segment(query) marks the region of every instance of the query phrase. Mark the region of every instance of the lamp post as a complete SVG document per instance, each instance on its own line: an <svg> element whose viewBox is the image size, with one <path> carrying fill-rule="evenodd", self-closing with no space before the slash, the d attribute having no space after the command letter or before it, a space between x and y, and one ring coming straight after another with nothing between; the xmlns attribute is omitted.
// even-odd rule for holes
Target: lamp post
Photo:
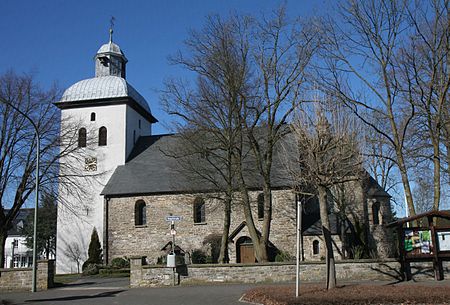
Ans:
<svg viewBox="0 0 450 305"><path fill-rule="evenodd" d="M36 138L36 171L35 194L35 201L34 220L33 243L33 257L32 288L32 292L36 292L37 284L37 278L36 280L37 274L37 220L38 214L39 192L39 172L40 150L40 142L39 131L36 125L32 119L18 108L12 104L1 98L0 97L0 102L1 102L11 107L20 114L24 116L32 125L35 130Z"/></svg>
<svg viewBox="0 0 450 305"><path fill-rule="evenodd" d="M302 222L303 204L302 200L299 195L295 196L297 208L296 209L297 213L296 242L296 298L300 297L299 296L300 284L300 261L304 260L303 246L302 227Z"/></svg>

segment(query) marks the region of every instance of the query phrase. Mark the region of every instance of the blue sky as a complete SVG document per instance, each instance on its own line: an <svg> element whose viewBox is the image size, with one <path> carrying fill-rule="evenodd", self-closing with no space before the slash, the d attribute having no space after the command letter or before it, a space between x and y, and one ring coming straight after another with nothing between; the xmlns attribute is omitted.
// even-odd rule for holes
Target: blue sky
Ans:
<svg viewBox="0 0 450 305"><path fill-rule="evenodd" d="M114 40L124 51L129 61L127 67L127 79L147 100L155 116L160 122L153 127L154 134L169 132L165 125L172 119L163 112L159 103L158 90L162 90L164 79L184 72L168 63L167 57L183 48L183 43L191 29L201 29L207 15L212 14L226 15L232 12L254 14L269 13L285 2L290 17L304 17L326 13L333 0L290 0L286 1L274 0L153 0L126 1L112 0L78 0L74 1L52 0L0 0L0 74L11 68L18 73L34 73L36 80L46 87L56 82L62 90L82 79L94 77L94 65L93 58L99 47L108 41L110 16L115 16Z"/></svg>
<svg viewBox="0 0 450 305"><path fill-rule="evenodd" d="M258 0L210 0L122 1L115 0L105 1L80 0L74 1L52 0L41 1L23 0L1 0L0 5L0 74L11 68L18 73L33 72L37 80L46 88L55 82L63 89L80 80L94 76L94 66L93 57L100 46L108 41L109 19L115 17L114 41L123 49L129 61L127 67L127 80L148 100L153 114L162 122L154 126L154 133L168 132L164 125L171 121L160 108L157 90L162 89L164 79L182 73L178 68L168 64L167 57L183 47L183 41L187 38L190 29L201 29L207 14L217 14L226 15L231 12L258 14L269 13L285 2L290 16L307 16L323 12L327 5L328 0L302 0L280 1Z"/></svg>

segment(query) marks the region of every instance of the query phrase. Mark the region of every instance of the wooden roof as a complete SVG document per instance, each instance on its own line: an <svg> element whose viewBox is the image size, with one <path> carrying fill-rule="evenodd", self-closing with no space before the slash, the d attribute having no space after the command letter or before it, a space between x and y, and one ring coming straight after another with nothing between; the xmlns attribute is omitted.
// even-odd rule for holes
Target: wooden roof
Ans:
<svg viewBox="0 0 450 305"><path fill-rule="evenodd" d="M435 217L449 219L450 221L450 211L446 210L437 211L435 210L434 210L408 217L402 218L388 224L387 223L387 227L391 227L400 226L408 222L414 221L421 218L428 217Z"/></svg>

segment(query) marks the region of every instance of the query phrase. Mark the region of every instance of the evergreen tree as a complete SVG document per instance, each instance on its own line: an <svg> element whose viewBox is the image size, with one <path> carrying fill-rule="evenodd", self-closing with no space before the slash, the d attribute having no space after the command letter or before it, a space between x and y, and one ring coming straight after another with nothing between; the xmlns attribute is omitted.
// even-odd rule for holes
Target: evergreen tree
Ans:
<svg viewBox="0 0 450 305"><path fill-rule="evenodd" d="M88 258L86 262L85 261L85 265L89 263L92 264L101 264L102 262L102 250L97 231L95 227L94 228L92 232L88 252Z"/></svg>
<svg viewBox="0 0 450 305"><path fill-rule="evenodd" d="M40 256L45 256L46 260L50 258L50 256L55 255L56 245L56 224L57 222L56 218L57 212L56 199L54 195L49 193L44 193L41 198L41 203L38 212L37 235L37 251ZM33 248L34 218L34 213L30 213L27 218L21 233L27 238L25 243L28 248Z"/></svg>

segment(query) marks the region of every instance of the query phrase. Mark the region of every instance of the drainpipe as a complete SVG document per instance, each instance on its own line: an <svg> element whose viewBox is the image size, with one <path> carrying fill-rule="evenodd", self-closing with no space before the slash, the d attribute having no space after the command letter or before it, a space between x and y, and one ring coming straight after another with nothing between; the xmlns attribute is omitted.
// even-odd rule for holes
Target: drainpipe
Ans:
<svg viewBox="0 0 450 305"><path fill-rule="evenodd" d="M103 260L105 265L109 264L108 245L108 233L109 227L108 229L109 224L108 220L109 216L109 204L110 198L105 197L104 202L104 219L103 238Z"/></svg>

